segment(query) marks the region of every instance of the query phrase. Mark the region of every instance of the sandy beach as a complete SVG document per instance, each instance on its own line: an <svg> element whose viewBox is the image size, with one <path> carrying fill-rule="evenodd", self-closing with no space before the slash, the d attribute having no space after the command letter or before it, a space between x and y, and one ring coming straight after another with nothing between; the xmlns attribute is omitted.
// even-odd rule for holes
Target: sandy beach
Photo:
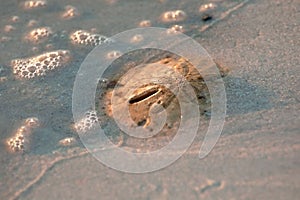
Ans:
<svg viewBox="0 0 300 200"><path fill-rule="evenodd" d="M28 155L12 155L6 151L4 145L1 146L0 199L91 199L248 199L297 199L300 195L300 125L299 121L300 99L300 57L300 42L299 38L300 26L299 1L293 0L286 1L251 0L201 33L198 28L188 31L187 35L192 37L203 46L214 60L230 69L229 74L224 79L227 98L227 114L221 137L210 154L202 160L198 158L199 149L205 133L199 133L192 145L183 156L170 166L155 172L140 174L132 174L120 172L105 166L84 150L81 144L69 149L58 147L57 141L74 135L70 127L60 124L72 124L71 99L74 78L87 50L83 48L73 52L72 63L57 74L53 73L41 79L30 81L16 81L10 68L6 67L11 59L29 56L27 49L32 47L26 43L19 48L17 44L1 44L1 55L3 70L0 74L9 80L0 83L1 112L0 116L1 140L5 140L17 126L22 119L33 116L40 116L44 124L33 136L32 152ZM122 6L127 10L136 5L136 13L132 12L117 19L107 17L106 21L102 18L96 18L97 8L91 9L94 1L90 1L78 8L90 22L81 26L75 21L69 21L68 31L77 28L92 28L102 24L101 28L97 28L103 35L110 36L124 30L136 27L135 17L140 20L157 16L164 8L142 1L117 2L111 6L113 10L98 9L107 16L120 10L123 15ZM170 3L168 9L179 7L194 16L192 5L200 5L194 0L186 4L182 1ZM74 50L72 45L62 39L54 47ZM64 25L58 21L47 19L59 31ZM3 51L6 47L12 49L17 49L15 53ZM196 19L192 18L186 22L192 26ZM17 14L6 11L2 15L9 16ZM40 105L36 106L32 99L39 99ZM4 3L7 7L17 4L13 3ZM160 24L153 19L153 26ZM52 2L50 10L56 8ZM209 121L203 121L204 128ZM21 37L20 32L13 37ZM50 11L44 15L51 15ZM233 4L231 0L228 6ZM199 26L203 27L203 21Z"/></svg>

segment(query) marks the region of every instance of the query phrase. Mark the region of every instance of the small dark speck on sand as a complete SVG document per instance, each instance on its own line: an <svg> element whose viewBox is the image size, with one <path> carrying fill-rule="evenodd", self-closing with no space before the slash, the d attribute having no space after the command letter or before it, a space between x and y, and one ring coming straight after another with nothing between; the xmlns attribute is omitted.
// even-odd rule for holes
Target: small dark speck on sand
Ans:
<svg viewBox="0 0 300 200"><path fill-rule="evenodd" d="M209 21L213 19L213 16L209 14L204 14L202 17L202 21L207 22L205 21Z"/></svg>

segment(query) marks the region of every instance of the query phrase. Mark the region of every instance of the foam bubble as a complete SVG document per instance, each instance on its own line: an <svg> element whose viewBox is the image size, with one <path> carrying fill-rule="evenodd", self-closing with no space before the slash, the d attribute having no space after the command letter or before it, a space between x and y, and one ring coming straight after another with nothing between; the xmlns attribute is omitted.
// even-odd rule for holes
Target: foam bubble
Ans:
<svg viewBox="0 0 300 200"><path fill-rule="evenodd" d="M182 10L175 10L171 11L167 11L161 15L161 20L164 22L178 22L183 21L187 18L187 14Z"/></svg>
<svg viewBox="0 0 300 200"><path fill-rule="evenodd" d="M131 39L131 43L138 43L142 41L144 40L142 39L144 39L142 35L138 34L136 35L134 35Z"/></svg>
<svg viewBox="0 0 300 200"><path fill-rule="evenodd" d="M32 27L37 25L38 23L39 22L33 19L32 19L30 20L29 21L27 24L28 27Z"/></svg>
<svg viewBox="0 0 300 200"><path fill-rule="evenodd" d="M68 5L64 7L66 8L65 9L62 15L60 16L64 19L73 19L75 17L79 16L80 14L77 8L73 6L69 5Z"/></svg>
<svg viewBox="0 0 300 200"><path fill-rule="evenodd" d="M48 44L44 47L48 50L53 50L54 47L53 44Z"/></svg>
<svg viewBox="0 0 300 200"><path fill-rule="evenodd" d="M13 153L19 152L23 152L22 153L29 150L30 142L30 136L34 129L40 126L40 124L38 118L34 117L30 117L32 118L27 118L17 130L13 135L11 138L7 139L6 144L8 148L9 151Z"/></svg>
<svg viewBox="0 0 300 200"><path fill-rule="evenodd" d="M59 141L58 144L63 147L66 147L75 145L77 142L77 140L73 137L69 137L65 138Z"/></svg>
<svg viewBox="0 0 300 200"><path fill-rule="evenodd" d="M70 39L73 44L78 44L85 45L96 46L104 43L111 42L112 42L112 40L105 36L98 34L91 33L87 31L83 30L78 30L76 31L70 35Z"/></svg>
<svg viewBox="0 0 300 200"><path fill-rule="evenodd" d="M28 127L33 128L38 127L40 124L39 119L35 117L30 117L32 118L27 118L25 121L25 125Z"/></svg>
<svg viewBox="0 0 300 200"><path fill-rule="evenodd" d="M44 41L52 35L53 35L53 32L51 28L49 27L42 27L34 29L28 33L25 37L25 39L26 39L32 42L36 43L40 43L40 42Z"/></svg>
<svg viewBox="0 0 300 200"><path fill-rule="evenodd" d="M10 20L10 21L15 23L18 22L19 22L20 18L17 16L12 16Z"/></svg>
<svg viewBox="0 0 300 200"><path fill-rule="evenodd" d="M139 27L148 27L152 26L152 24L150 20L144 20L139 23Z"/></svg>
<svg viewBox="0 0 300 200"><path fill-rule="evenodd" d="M25 78L30 79L38 76L42 76L46 75L46 73L64 65L65 64L70 60L70 52L66 50L58 50L56 51L48 52L37 56L28 58L16 59L11 61L11 65L13 68L13 73L20 78Z"/></svg>
<svg viewBox="0 0 300 200"><path fill-rule="evenodd" d="M33 52L36 53L39 51L39 48L35 46L31 48L32 53Z"/></svg>
<svg viewBox="0 0 300 200"><path fill-rule="evenodd" d="M98 119L96 111L92 110L86 112L84 117L79 121L74 124L74 127L77 132L81 133L85 133L89 130L91 130L98 121Z"/></svg>
<svg viewBox="0 0 300 200"><path fill-rule="evenodd" d="M1 77L0 78L0 83L2 83L8 80L7 77L3 76Z"/></svg>
<svg viewBox="0 0 300 200"><path fill-rule="evenodd" d="M168 32L166 33L171 34L175 34L180 32L183 33L185 31L183 27L184 26L178 25L174 25L166 31Z"/></svg>
<svg viewBox="0 0 300 200"><path fill-rule="evenodd" d="M112 51L107 54L107 59L115 59L121 56L122 54L122 52L118 51Z"/></svg>
<svg viewBox="0 0 300 200"><path fill-rule="evenodd" d="M29 9L40 8L45 7L47 6L47 2L44 0L28 0L30 1L25 1L23 4L23 8L25 9Z"/></svg>
<svg viewBox="0 0 300 200"><path fill-rule="evenodd" d="M207 3L209 4L204 4L199 7L199 12L204 12L213 10L218 6L216 4L212 3Z"/></svg>
<svg viewBox="0 0 300 200"><path fill-rule="evenodd" d="M8 33L15 30L16 28L14 26L10 25L6 25L4 28L4 32Z"/></svg>
<svg viewBox="0 0 300 200"><path fill-rule="evenodd" d="M13 137L8 139L7 141L7 145L10 152L24 152L27 147L26 147L28 142L25 138L24 134L19 132L20 133L15 134Z"/></svg>

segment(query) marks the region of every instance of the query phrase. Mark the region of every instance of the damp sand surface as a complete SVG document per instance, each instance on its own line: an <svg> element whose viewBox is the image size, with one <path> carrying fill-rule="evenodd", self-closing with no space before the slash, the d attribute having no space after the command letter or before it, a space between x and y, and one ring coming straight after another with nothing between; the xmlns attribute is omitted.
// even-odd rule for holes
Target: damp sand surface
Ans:
<svg viewBox="0 0 300 200"><path fill-rule="evenodd" d="M9 1L1 2L0 85L0 163L0 199L168 199L295 199L300 195L299 162L300 141L299 130L299 62L299 42L296 37L299 32L298 11L299 3L295 1L249 1L230 13L226 12L243 1L212 1L220 6L212 12L217 22L201 20L199 1L133 1L76 1L69 2L59 1L48 1L46 7L26 10L21 6L22 1ZM195 142L183 157L167 168L148 174L135 175L118 172L103 165L87 152L80 142L72 147L61 147L58 142L65 137L76 137L76 132L70 127L73 123L71 107L73 82L81 63L91 48L73 45L69 40L69 34L79 29L95 31L108 37L125 30L137 27L142 20L150 20L153 26L168 28L175 24L182 25L186 30L186 34L193 37L204 46L213 58L230 68L230 75L224 78L227 95L227 116L222 135L213 151L203 160L198 160L198 152L209 120L204 119ZM14 75L9 63L13 59L35 56L44 52L65 48L71 52L73 58L63 67L53 71L44 76L29 80L20 79ZM30 151L20 154L10 153L5 146L5 140L18 130L24 120L29 117L37 117L41 125L33 131L30 144ZM24 39L25 35L35 27L50 26L54 34L41 43L33 43ZM161 14L169 10L185 10L188 19L179 22L165 23L160 18ZM71 3L81 13L72 19L65 19L61 17L65 7ZM18 20L12 22L12 16L19 16ZM15 29L6 26L11 24Z"/></svg>

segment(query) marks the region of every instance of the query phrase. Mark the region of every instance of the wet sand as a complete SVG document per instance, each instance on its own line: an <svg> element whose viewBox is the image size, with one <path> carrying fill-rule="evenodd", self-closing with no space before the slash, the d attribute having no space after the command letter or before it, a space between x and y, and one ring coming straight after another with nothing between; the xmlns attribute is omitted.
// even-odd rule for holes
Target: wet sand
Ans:
<svg viewBox="0 0 300 200"><path fill-rule="evenodd" d="M135 175L118 172L103 165L90 154L86 153L81 146L61 150L57 145L58 140L74 134L69 127L62 126L60 122L72 124L71 107L67 102L71 101L71 90L75 74L84 56L84 50L76 52L79 59L73 62L74 68L66 67L59 73L50 74L42 80L20 81L16 84L10 69L6 68L3 73L9 80L1 84L1 113L0 117L1 139L7 138L23 119L32 115L40 116L44 123L43 127L35 134L33 151L28 155L10 155L1 145L0 192L2 199L150 199L296 199L300 195L299 160L300 143L299 128L299 56L299 41L297 37L299 26L297 8L300 4L295 1L282 1L271 2L266 1L251 1L225 19L195 37L213 58L230 68L230 74L225 79L228 102L227 116L222 136L211 153L203 160L198 160L198 151L205 133L200 133L192 146L183 157L169 167L153 173ZM124 15L126 23L103 21L103 34L111 35L125 29L137 27L131 16ZM16 56L22 56L23 47L13 53L1 54L2 59L7 58L4 63ZM40 105L35 107L32 102L39 98ZM86 4L87 11L91 4ZM203 128L208 123L204 120ZM10 102L6 99L17 99ZM114 26L104 24L115 23ZM187 12L190 7L186 5ZM70 45L69 49L75 48ZM70 81L60 81L66 79Z"/></svg>

